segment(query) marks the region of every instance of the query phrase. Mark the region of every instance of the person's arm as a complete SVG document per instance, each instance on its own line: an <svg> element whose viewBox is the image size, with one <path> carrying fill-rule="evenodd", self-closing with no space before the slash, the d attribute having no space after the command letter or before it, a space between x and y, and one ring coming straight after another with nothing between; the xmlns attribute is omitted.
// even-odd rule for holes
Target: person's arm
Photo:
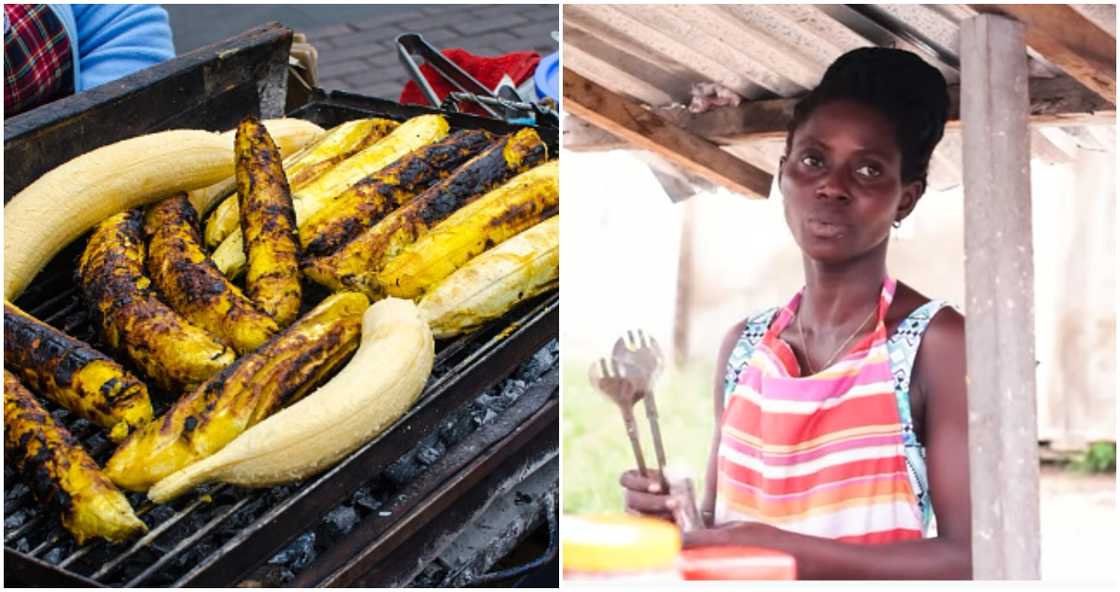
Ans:
<svg viewBox="0 0 1120 592"><path fill-rule="evenodd" d="M168 13L158 5L92 4L73 6L80 63L80 77L76 91L83 91L117 79L175 56Z"/></svg>
<svg viewBox="0 0 1120 592"><path fill-rule="evenodd" d="M964 324L963 317L951 310L945 310L934 318L926 332L916 362L913 387L921 388L926 402L927 465L932 501L938 520L938 537L930 539L873 545L840 542L832 539L797 534L759 523L734 523L685 534L685 547L736 544L764 547L786 552L797 558L799 579L971 579L971 520L969 490Z"/></svg>

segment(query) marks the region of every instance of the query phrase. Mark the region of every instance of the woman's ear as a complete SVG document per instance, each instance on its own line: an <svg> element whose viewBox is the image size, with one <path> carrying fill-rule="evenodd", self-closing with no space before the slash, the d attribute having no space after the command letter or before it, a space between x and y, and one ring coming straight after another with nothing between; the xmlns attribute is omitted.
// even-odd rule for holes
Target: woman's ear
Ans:
<svg viewBox="0 0 1120 592"><path fill-rule="evenodd" d="M895 219L897 223L900 222L910 215L916 206L918 201L924 193L926 186L925 181L919 179L908 184L903 187L901 197Z"/></svg>
<svg viewBox="0 0 1120 592"><path fill-rule="evenodd" d="M787 159L787 155L782 155L779 160L778 177L778 183L780 187L782 180L782 175L785 163Z"/></svg>

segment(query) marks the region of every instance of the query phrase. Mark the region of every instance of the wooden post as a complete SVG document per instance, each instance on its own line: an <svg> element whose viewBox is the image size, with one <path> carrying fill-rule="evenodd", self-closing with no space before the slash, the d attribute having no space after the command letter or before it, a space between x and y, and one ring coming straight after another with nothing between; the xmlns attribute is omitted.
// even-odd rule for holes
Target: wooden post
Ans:
<svg viewBox="0 0 1120 592"><path fill-rule="evenodd" d="M1040 573L1039 468L1036 397L1033 296L1033 252L1031 222L1028 72L1023 25L1003 16L981 15L961 23L961 117L963 125L963 168L965 220L967 347L973 576L977 579L1039 579Z"/></svg>
<svg viewBox="0 0 1120 592"><path fill-rule="evenodd" d="M677 285L673 331L673 361L679 367L683 366L688 360L690 348L695 270L693 251L694 231L697 203L695 198L689 198L681 205L682 213L679 242Z"/></svg>

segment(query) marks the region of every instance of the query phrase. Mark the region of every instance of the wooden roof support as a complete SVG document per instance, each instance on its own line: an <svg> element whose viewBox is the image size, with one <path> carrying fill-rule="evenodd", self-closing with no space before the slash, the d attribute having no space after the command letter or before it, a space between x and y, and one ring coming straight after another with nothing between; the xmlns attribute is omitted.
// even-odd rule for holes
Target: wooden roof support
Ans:
<svg viewBox="0 0 1120 592"><path fill-rule="evenodd" d="M1086 87L1112 103L1116 99L1116 41L1114 37L1068 5L1043 4L1021 5L984 5L969 5L979 12L1006 15L1024 23L1026 43L1049 61L1066 72Z"/></svg>
<svg viewBox="0 0 1120 592"><path fill-rule="evenodd" d="M982 15L963 21L961 31L962 92L960 113L968 125L963 128L963 178L964 184L968 416L973 572L974 579L1039 579L1040 573L1039 466L1034 324L1034 283L1030 179L1027 66L1023 25L1004 16Z"/></svg>
<svg viewBox="0 0 1120 592"><path fill-rule="evenodd" d="M784 137L797 99L776 99L744 102L735 107L722 107L698 114L691 113L683 109L657 109L658 114L673 120L684 129L718 143L734 143L763 138ZM1115 121L1115 106L1093 93L1088 92L1075 80L1069 78L1031 79L1029 112L1031 125L1076 125ZM948 129L960 128L959 104L960 86L950 86L951 107Z"/></svg>
<svg viewBox="0 0 1120 592"><path fill-rule="evenodd" d="M768 196L772 180L771 175L731 155L705 139L682 129L641 105L617 94L585 78L569 68L563 68L564 110L606 131L625 140L636 148L649 150L677 165L687 172L748 196L763 198Z"/></svg>

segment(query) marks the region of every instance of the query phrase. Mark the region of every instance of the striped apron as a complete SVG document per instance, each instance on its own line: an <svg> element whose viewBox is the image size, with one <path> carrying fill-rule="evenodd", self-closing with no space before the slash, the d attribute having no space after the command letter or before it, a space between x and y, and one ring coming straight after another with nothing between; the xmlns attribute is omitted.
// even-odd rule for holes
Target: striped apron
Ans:
<svg viewBox="0 0 1120 592"><path fill-rule="evenodd" d="M759 521L793 532L850 542L881 543L922 538L923 522L917 499L907 472L903 423L900 419L888 351L885 320L897 283L888 277L882 286L875 331L857 342L840 360L817 374L803 377L793 351L778 335L792 322L803 294L799 292L779 314L738 376L721 419L721 438L718 453L716 523L735 521Z"/></svg>

